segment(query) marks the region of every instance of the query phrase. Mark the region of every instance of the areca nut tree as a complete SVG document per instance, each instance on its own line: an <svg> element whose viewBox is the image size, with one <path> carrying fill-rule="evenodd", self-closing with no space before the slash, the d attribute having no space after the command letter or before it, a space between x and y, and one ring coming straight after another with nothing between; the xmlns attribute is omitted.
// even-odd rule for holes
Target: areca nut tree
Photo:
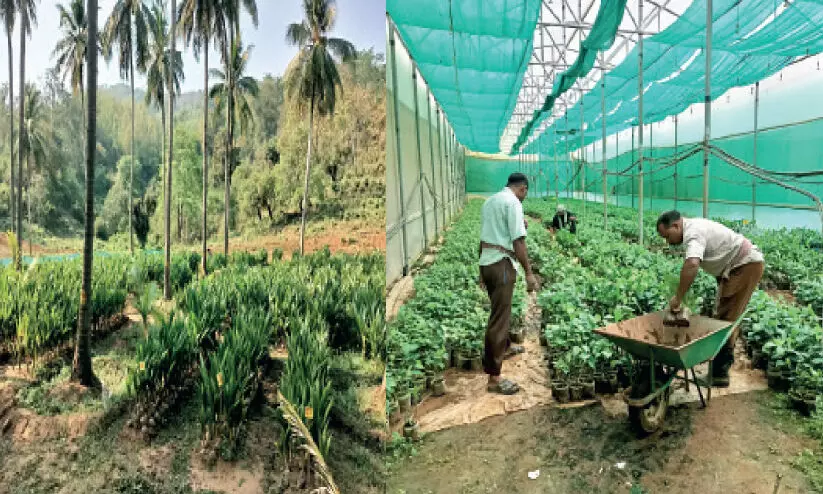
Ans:
<svg viewBox="0 0 823 494"><path fill-rule="evenodd" d="M348 61L354 57L355 51L353 44L346 40L328 36L335 26L336 8L334 0L303 0L303 4L305 19L300 23L293 23L287 28L286 41L293 45L299 47L299 51L292 63L286 78L286 90L290 98L303 108L309 107L309 126L303 197L301 209L300 252L305 253L305 234L309 197L309 182L311 163L313 124L315 112L320 116L334 114L338 89L343 88L335 57L341 61Z"/></svg>
<svg viewBox="0 0 823 494"><path fill-rule="evenodd" d="M221 0L183 0L180 6L179 15L179 28L188 46L193 48L195 56L198 60L202 57L204 68L204 90L203 113L202 146L202 176L203 186L202 206L201 267L204 275L208 273L208 254L207 250L208 228L207 220L208 210L208 195L209 141L208 137L209 129L208 117L209 113L209 47L212 42L221 46L227 44L227 25L224 12L221 5Z"/></svg>
<svg viewBox="0 0 823 494"><path fill-rule="evenodd" d="M134 246L134 233L132 216L133 188L133 175L135 155L134 137L135 117L135 92L134 88L135 64L141 73L145 72L149 54L149 27L151 23L152 12L146 0L116 0L114 7L107 21L102 34L103 45L106 53L110 55L113 49L118 49L118 65L121 77L130 81L131 87L132 112L131 119L131 155L128 200L129 247L132 253Z"/></svg>

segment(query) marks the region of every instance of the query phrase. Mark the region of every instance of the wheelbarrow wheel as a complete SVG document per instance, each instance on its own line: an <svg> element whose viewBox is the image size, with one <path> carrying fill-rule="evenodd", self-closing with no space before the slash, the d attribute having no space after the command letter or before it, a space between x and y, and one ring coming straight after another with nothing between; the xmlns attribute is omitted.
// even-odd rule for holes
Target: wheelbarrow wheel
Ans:
<svg viewBox="0 0 823 494"><path fill-rule="evenodd" d="M641 407L629 406L629 417L632 428L641 436L647 435L655 432L660 429L664 422L668 408L669 396L670 388L667 387L662 393L647 404ZM632 387L630 395L631 399L640 399L645 397L652 393L650 380L648 378L637 380Z"/></svg>

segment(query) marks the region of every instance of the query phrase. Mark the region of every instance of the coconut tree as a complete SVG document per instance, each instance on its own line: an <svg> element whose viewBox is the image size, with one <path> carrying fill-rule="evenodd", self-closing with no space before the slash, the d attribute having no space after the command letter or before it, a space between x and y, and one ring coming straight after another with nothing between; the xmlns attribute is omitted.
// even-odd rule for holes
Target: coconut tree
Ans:
<svg viewBox="0 0 823 494"><path fill-rule="evenodd" d="M257 97L259 90L257 82L252 76L245 76L252 47L244 48L242 43L237 37L229 53L229 59L223 70L212 69L211 75L217 81L210 91L210 97L214 100L215 106L218 112L226 111L229 124L233 127L235 122L239 123L241 132L247 132L254 123L253 106L253 98ZM234 140L228 142L225 158L231 164L234 159ZM234 102L232 106L227 105L229 101ZM226 179L230 179L229 173Z"/></svg>
<svg viewBox="0 0 823 494"><path fill-rule="evenodd" d="M171 247L170 222L171 203L170 198L172 190L172 176L174 124L174 102L175 96L172 77L166 77L166 89L169 121L168 128L169 137L168 146L167 170L165 178L167 192L164 199L164 281L164 300L171 300L171 284L170 280L171 258ZM176 0L171 0L170 18L171 22L168 39L169 43L169 53L176 57L178 53L176 49L177 29L177 15Z"/></svg>
<svg viewBox="0 0 823 494"><path fill-rule="evenodd" d="M31 36L33 26L37 24L36 9L37 0L16 0L17 9L20 16L20 87L25 89L25 77L26 43L27 38ZM22 174L23 164L24 160L23 153L18 152L17 189L17 202L16 206L17 222L18 252L23 252L22 241L23 243L22 220ZM25 137L23 136L25 121L25 104L20 104L18 142L18 149L22 148Z"/></svg>
<svg viewBox="0 0 823 494"><path fill-rule="evenodd" d="M302 108L308 107L309 115L309 125L303 199L301 208L300 253L304 254L304 242L309 196L309 182L312 146L313 122L315 113L321 116L334 114L337 92L342 85L335 58L344 61L351 59L355 53L354 46L349 41L328 36L335 24L336 10L334 0L304 0L303 4L305 19L300 23L293 23L288 27L286 37L288 43L299 47L299 51L292 63L286 81L287 95Z"/></svg>
<svg viewBox="0 0 823 494"><path fill-rule="evenodd" d="M132 218L133 184L133 174L135 155L134 138L135 116L135 92L134 88L135 62L139 72L145 72L149 54L149 35L152 13L148 4L147 0L117 0L104 28L102 38L105 51L108 55L116 47L118 51L118 62L121 78L129 80L131 85L132 114L131 123L131 152L128 203L129 243L131 252L133 252L134 234Z"/></svg>
<svg viewBox="0 0 823 494"><path fill-rule="evenodd" d="M256 0L220 0L221 9L225 17L225 27L229 38L222 43L221 48L224 66L227 70L225 75L229 80L239 80L230 73L234 65L228 62L232 56L232 51L240 37L240 19L241 9L245 10L251 17L254 27L258 26L258 13ZM226 152L224 159L225 188L224 193L224 254L228 256L228 240L230 209L230 191L231 167L233 163L234 123L233 117L236 113L234 107L234 93L230 90L226 96L227 111L226 116Z"/></svg>
<svg viewBox="0 0 823 494"><path fill-rule="evenodd" d="M20 155L26 164L26 171L25 190L27 209L27 223L30 233L32 224L31 213L31 200L29 192L33 168L38 170L46 161L48 150L48 145L51 141L51 131L47 125L48 118L47 108L43 100L41 92L33 85L28 84L24 93L25 119L23 123L23 128L21 144L19 148ZM32 243L29 237L29 255L31 255Z"/></svg>
<svg viewBox="0 0 823 494"><path fill-rule="evenodd" d="M61 36L51 56L56 59L55 68L60 74L63 81L69 80L69 84L73 92L80 95L82 105L85 106L83 80L85 64L85 55L87 39L87 22L83 0L72 0L68 7L58 3L57 8L60 19Z"/></svg>
<svg viewBox="0 0 823 494"><path fill-rule="evenodd" d="M180 29L188 46L193 48L195 56L199 62L201 55L204 67L204 86L202 152L202 175L203 179L201 254L203 275L207 274L207 241L208 235L207 216L209 145L208 141L209 89L209 46L213 42L221 46L226 45L226 19L220 0L184 0L180 6L179 17Z"/></svg>
<svg viewBox="0 0 823 494"><path fill-rule="evenodd" d="M93 373L90 349L92 264L94 232L94 170L96 146L97 54L96 50L86 50L86 86L88 90L85 110L86 114L85 161L85 202L83 259L82 276L77 335L74 354L71 380L86 386L99 386L99 381ZM86 10L89 14L87 26L87 45L97 46L97 26L98 11L97 0L86 0Z"/></svg>
<svg viewBox="0 0 823 494"><path fill-rule="evenodd" d="M167 83L170 78L176 95L181 93L181 84L185 77L184 74L182 57L180 52L176 53L172 63L168 46L169 25L168 15L165 11L165 1L156 0L152 7L152 22L150 26L150 35L151 41L149 57L147 65L147 88L145 103L150 106L154 105L161 112L162 134L162 176L165 177L166 155L166 119L165 96ZM165 180L163 180L163 198L166 193Z"/></svg>
<svg viewBox="0 0 823 494"><path fill-rule="evenodd" d="M9 80L8 90L9 98L9 150L10 180L10 218L13 232L16 233L16 197L15 188L16 182L15 178L14 155L14 116L13 112L14 104L14 77L12 36L15 25L17 10L17 4L16 0L0 0L0 12L7 37Z"/></svg>

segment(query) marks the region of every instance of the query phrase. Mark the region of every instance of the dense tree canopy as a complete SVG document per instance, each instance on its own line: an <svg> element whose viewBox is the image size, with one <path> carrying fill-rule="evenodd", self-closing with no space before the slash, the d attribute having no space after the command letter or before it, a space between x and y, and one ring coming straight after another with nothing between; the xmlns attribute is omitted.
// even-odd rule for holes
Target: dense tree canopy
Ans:
<svg viewBox="0 0 823 494"><path fill-rule="evenodd" d="M345 206L348 215L382 213L385 177L385 64L381 54L363 50L351 63L341 65L342 89L334 117L316 117L310 208L324 216L340 216ZM301 172L305 164L307 121L285 94L281 77L267 76L257 81L258 95L249 99L255 125L234 129L238 162L232 178L232 231L261 230L292 220L299 211L302 193ZM29 189L35 231L69 236L82 230L83 210L83 139L83 122L80 96L63 84L57 71L51 71L37 84L44 121L42 131L50 136L45 142L45 159L33 166ZM125 84L98 90L97 133L98 161L95 180L95 208L98 212L97 227L99 237L128 236L127 193L131 138L130 89ZM191 242L200 238L199 218L202 212L202 92L184 94L176 101L172 204L172 236ZM134 191L136 200L155 205L150 214L149 246L160 246L162 238L162 131L160 110L138 103L135 116L135 150ZM8 228L9 189L8 108L0 104L0 228ZM222 231L223 173L211 173L210 179L208 222L210 236ZM211 107L211 161L222 164L226 120ZM143 103L146 92L138 87L135 99ZM27 196L22 211L27 212Z"/></svg>

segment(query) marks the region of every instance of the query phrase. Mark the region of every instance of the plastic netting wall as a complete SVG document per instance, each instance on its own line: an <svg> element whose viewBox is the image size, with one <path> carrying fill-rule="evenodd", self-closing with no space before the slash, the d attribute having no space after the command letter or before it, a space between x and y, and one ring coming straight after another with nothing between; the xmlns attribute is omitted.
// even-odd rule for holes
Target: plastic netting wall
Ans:
<svg viewBox="0 0 823 494"><path fill-rule="evenodd" d="M525 173L529 178L529 197L541 197L558 195L563 196L572 189L575 165L563 157L555 157L539 156L529 157L523 160L497 159L468 155L465 162L466 186L467 194L488 195L493 194L505 187L509 174L516 172Z"/></svg>
<svg viewBox="0 0 823 494"><path fill-rule="evenodd" d="M464 168L464 150L455 138L453 130L410 57L401 38L387 21L388 58L387 63L387 136L386 213L387 217L386 234L386 279L388 285L407 274L410 266L438 236L462 206L465 195Z"/></svg>

